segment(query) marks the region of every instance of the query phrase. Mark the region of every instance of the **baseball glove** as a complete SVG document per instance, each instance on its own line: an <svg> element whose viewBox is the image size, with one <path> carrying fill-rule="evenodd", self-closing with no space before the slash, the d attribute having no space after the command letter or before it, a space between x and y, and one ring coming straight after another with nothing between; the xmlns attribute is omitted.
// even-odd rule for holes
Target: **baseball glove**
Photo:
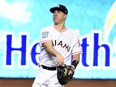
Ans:
<svg viewBox="0 0 116 87"><path fill-rule="evenodd" d="M71 66L65 65L58 65L57 68L57 77L60 84L63 85L67 84L70 80L71 81L74 74L74 72L71 68Z"/></svg>

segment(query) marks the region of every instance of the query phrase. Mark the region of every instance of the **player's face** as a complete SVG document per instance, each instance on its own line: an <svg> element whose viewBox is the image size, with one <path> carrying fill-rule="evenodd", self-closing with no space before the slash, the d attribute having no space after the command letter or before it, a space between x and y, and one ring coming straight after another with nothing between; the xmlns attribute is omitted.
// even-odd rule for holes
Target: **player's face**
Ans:
<svg viewBox="0 0 116 87"><path fill-rule="evenodd" d="M65 21L65 20L67 16L67 15L62 12L63 11L55 10L53 13L53 18L54 24L59 24Z"/></svg>

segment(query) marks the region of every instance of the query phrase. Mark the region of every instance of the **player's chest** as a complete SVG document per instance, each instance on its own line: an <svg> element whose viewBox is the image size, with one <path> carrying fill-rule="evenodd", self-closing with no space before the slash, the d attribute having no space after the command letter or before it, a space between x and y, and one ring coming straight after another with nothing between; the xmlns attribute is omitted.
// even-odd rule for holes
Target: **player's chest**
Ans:
<svg viewBox="0 0 116 87"><path fill-rule="evenodd" d="M71 45L75 38L74 39L73 35L70 34L72 33L66 32L60 32L62 33L56 32L57 33L53 32L55 33L51 34L52 36L51 35L52 39L52 42L53 40L54 44L58 44L62 45L67 44Z"/></svg>

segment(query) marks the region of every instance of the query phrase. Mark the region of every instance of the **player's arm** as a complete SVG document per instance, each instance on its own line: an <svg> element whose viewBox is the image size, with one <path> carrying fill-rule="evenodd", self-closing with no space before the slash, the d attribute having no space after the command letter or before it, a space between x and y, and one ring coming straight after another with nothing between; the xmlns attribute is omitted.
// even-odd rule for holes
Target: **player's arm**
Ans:
<svg viewBox="0 0 116 87"><path fill-rule="evenodd" d="M80 53L76 54L73 55L73 60L71 64L73 70L75 70L75 69L79 63L80 61Z"/></svg>
<svg viewBox="0 0 116 87"><path fill-rule="evenodd" d="M82 48L81 48L79 40L78 40L74 46L73 49L73 60L71 64L72 65L72 69L75 70L75 69L79 63L80 59L80 55L82 52Z"/></svg>
<svg viewBox="0 0 116 87"><path fill-rule="evenodd" d="M49 54L50 55L55 56L59 64L63 64L64 63L64 59L62 55L53 48L52 38L51 34L52 36L51 32L53 32L49 30L51 29L43 29L40 34L40 42L44 48Z"/></svg>
<svg viewBox="0 0 116 87"><path fill-rule="evenodd" d="M57 57L57 55L60 55L59 51L58 53L53 47L51 39L50 41L47 41L43 43L43 45L46 51L51 55Z"/></svg>
<svg viewBox="0 0 116 87"><path fill-rule="evenodd" d="M40 42L43 48L51 55L56 57L59 53L53 48L52 41L52 37L50 32L51 32L49 28L45 28L41 30L40 35Z"/></svg>
<svg viewBox="0 0 116 87"><path fill-rule="evenodd" d="M58 61L59 64L64 64L64 59L62 55L53 48L52 41L50 40L51 41L47 41L43 43L43 45L46 51L51 55L56 57Z"/></svg>

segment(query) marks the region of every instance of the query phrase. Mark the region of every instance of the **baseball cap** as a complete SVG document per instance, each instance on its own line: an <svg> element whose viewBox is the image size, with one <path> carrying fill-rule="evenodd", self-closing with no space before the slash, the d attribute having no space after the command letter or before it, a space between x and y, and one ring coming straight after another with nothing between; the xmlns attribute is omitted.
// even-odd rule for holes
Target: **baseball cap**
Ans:
<svg viewBox="0 0 116 87"><path fill-rule="evenodd" d="M59 4L56 6L51 8L50 11L51 12L53 13L56 9L57 10L64 12L62 13L68 14L68 10L67 9L64 5Z"/></svg>

